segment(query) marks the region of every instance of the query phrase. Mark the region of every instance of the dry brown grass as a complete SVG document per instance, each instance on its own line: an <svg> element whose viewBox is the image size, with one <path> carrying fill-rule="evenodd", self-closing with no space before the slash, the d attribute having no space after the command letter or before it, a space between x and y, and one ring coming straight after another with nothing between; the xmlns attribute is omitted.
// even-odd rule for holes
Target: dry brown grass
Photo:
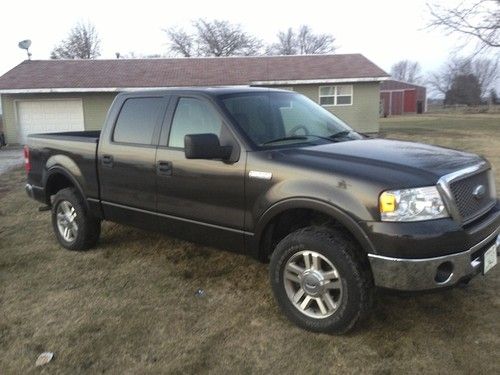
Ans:
<svg viewBox="0 0 500 375"><path fill-rule="evenodd" d="M158 373L228 372L247 373L402 373L500 373L499 350L500 266L485 277L478 277L466 288L458 288L430 294L407 296L379 293L372 317L354 333L342 337L314 334L297 329L281 315L272 298L268 283L267 266L244 256L232 254L111 223L105 223L99 247L86 253L69 252L60 248L52 235L49 214L37 212L38 203L28 199L22 190L24 179L23 171L17 170L0 177L0 373ZM456 125L433 127L433 121L417 118L413 123L406 117L404 124L391 120L383 125L384 134L393 137L426 141L483 153L496 165L500 167L499 120L481 124L472 130ZM40 370L33 366L41 351L55 351L55 359ZM195 297L198 287L206 291L206 297Z"/></svg>

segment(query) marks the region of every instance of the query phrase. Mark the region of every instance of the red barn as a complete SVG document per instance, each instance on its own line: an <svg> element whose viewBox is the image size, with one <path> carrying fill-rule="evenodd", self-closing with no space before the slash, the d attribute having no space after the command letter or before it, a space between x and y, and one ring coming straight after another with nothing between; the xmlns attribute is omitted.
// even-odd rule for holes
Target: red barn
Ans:
<svg viewBox="0 0 500 375"><path fill-rule="evenodd" d="M405 82L392 80L381 81L380 88L381 113L384 117L393 115L412 114L419 114L425 112L427 107L426 88L422 86Z"/></svg>

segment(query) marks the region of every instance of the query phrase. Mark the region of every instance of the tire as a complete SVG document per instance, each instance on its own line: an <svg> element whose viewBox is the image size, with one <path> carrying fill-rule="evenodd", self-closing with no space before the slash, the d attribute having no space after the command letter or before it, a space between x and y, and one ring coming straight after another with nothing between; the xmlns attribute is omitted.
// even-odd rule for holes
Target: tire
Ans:
<svg viewBox="0 0 500 375"><path fill-rule="evenodd" d="M280 242L271 256L270 269L271 286L276 300L284 314L294 323L300 327L310 331L335 334L343 334L354 328L357 322L365 318L369 313L372 303L373 282L369 267L360 255L361 251L358 245L341 231L322 227L307 227L291 233Z"/></svg>
<svg viewBox="0 0 500 375"><path fill-rule="evenodd" d="M83 202L82 197L78 194L74 188L66 188L57 192L52 203L52 223L54 232L60 245L69 250L78 251L83 251L95 246L99 238L101 229L101 221L89 214Z"/></svg>

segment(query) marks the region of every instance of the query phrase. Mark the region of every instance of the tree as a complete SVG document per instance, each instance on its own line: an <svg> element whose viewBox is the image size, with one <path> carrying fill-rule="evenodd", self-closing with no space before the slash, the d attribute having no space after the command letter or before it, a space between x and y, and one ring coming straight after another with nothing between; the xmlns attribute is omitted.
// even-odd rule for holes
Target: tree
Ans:
<svg viewBox="0 0 500 375"><path fill-rule="evenodd" d="M429 74L426 82L429 87L431 91L438 95L445 95L450 89L456 75L462 72L462 63L460 59L454 57L450 57L437 71L431 72Z"/></svg>
<svg viewBox="0 0 500 375"><path fill-rule="evenodd" d="M488 91L495 83L498 76L498 71L499 63L498 59L480 58L476 58L469 61L470 65L468 70L477 77L481 88L481 97L485 97Z"/></svg>
<svg viewBox="0 0 500 375"><path fill-rule="evenodd" d="M51 53L51 59L94 59L100 56L100 39L94 25L87 23L86 24L79 22L71 29L67 38L61 41L59 45L54 48Z"/></svg>
<svg viewBox="0 0 500 375"><path fill-rule="evenodd" d="M286 32L280 31L277 35L278 39L278 43L269 46L266 52L267 54L276 55L296 55L298 46L297 39L296 35L292 28L289 28Z"/></svg>
<svg viewBox="0 0 500 375"><path fill-rule="evenodd" d="M431 17L431 21L428 26L440 28L451 34L451 33L458 34L474 39L478 41L481 49L492 47L495 48L500 47L500 0L465 0L456 5L445 7L435 2L427 4Z"/></svg>
<svg viewBox="0 0 500 375"><path fill-rule="evenodd" d="M184 57L192 57L194 53L193 54L194 42L194 36L187 33L182 29L174 28L169 28L171 29L165 30L170 40L170 51L176 55L180 55Z"/></svg>
<svg viewBox="0 0 500 375"><path fill-rule="evenodd" d="M492 88L490 91L490 103L493 104L500 104L496 90L497 89Z"/></svg>
<svg viewBox="0 0 500 375"><path fill-rule="evenodd" d="M296 32L291 27L286 31L281 31L277 34L278 42L269 46L266 52L271 55L286 55L309 54L323 54L334 53L335 49L334 43L335 39L331 34L314 34L311 28L306 25L301 25Z"/></svg>
<svg viewBox="0 0 500 375"><path fill-rule="evenodd" d="M231 23L227 21L216 20L210 21L199 19L193 22L194 32L190 34L181 29L176 28L172 28L165 30L170 41L170 52L176 55L180 55L185 57L200 56L213 56L217 57L226 56L246 56L259 54L262 47L262 42L258 39L243 30L240 25Z"/></svg>
<svg viewBox="0 0 500 375"><path fill-rule="evenodd" d="M471 105L479 105L481 102L481 90L479 81L474 74L460 74L455 76L452 84L450 90L446 91L445 99L444 103L448 105L458 104Z"/></svg>
<svg viewBox="0 0 500 375"><path fill-rule="evenodd" d="M433 92L445 95L451 88L456 77L460 75L464 76L469 75L474 75L478 82L480 89L480 97L483 98L487 95L488 90L495 84L498 74L498 60L494 59L468 57L470 58L456 57L450 57L438 71L430 73L427 82Z"/></svg>
<svg viewBox="0 0 500 375"><path fill-rule="evenodd" d="M415 61L406 60L402 60L392 65L391 70L391 76L395 79L401 81L412 83L418 83L421 78L421 67L419 63Z"/></svg>

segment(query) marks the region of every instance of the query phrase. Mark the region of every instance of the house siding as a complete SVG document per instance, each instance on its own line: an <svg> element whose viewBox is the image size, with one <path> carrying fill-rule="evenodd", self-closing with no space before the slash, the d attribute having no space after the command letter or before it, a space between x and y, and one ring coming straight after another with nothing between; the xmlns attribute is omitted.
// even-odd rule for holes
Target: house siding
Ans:
<svg viewBox="0 0 500 375"><path fill-rule="evenodd" d="M77 93L73 94L69 94L40 94L18 95L20 94L8 95L5 94L1 96L3 112L3 116L4 130L6 138L6 142L12 144L19 143L19 126L17 125L15 100L46 100L69 99L81 99L83 107L84 123L85 130L100 130L105 120L109 108L117 93L97 93L81 94Z"/></svg>
<svg viewBox="0 0 500 375"><path fill-rule="evenodd" d="M379 101L380 94L378 81L368 83L353 83L353 96L352 105L340 106L322 106L326 109L340 118L356 130L365 133L377 133L379 130ZM302 94L319 104L319 87L324 85L294 85L289 87L294 91ZM287 86L280 86L278 88L287 89Z"/></svg>
<svg viewBox="0 0 500 375"><path fill-rule="evenodd" d="M15 100L43 100L66 99L81 99L83 104L84 124L86 130L100 130L105 120L109 108L117 93L79 93L57 94L5 94L1 96L3 111L3 125L7 143L19 143L19 127L16 122L16 113ZM357 131L376 134L379 130L379 83L375 82L369 83L353 83L353 104L346 106L323 106L328 110L343 120ZM280 88L289 89L302 94L319 104L319 85L309 85L280 86Z"/></svg>

